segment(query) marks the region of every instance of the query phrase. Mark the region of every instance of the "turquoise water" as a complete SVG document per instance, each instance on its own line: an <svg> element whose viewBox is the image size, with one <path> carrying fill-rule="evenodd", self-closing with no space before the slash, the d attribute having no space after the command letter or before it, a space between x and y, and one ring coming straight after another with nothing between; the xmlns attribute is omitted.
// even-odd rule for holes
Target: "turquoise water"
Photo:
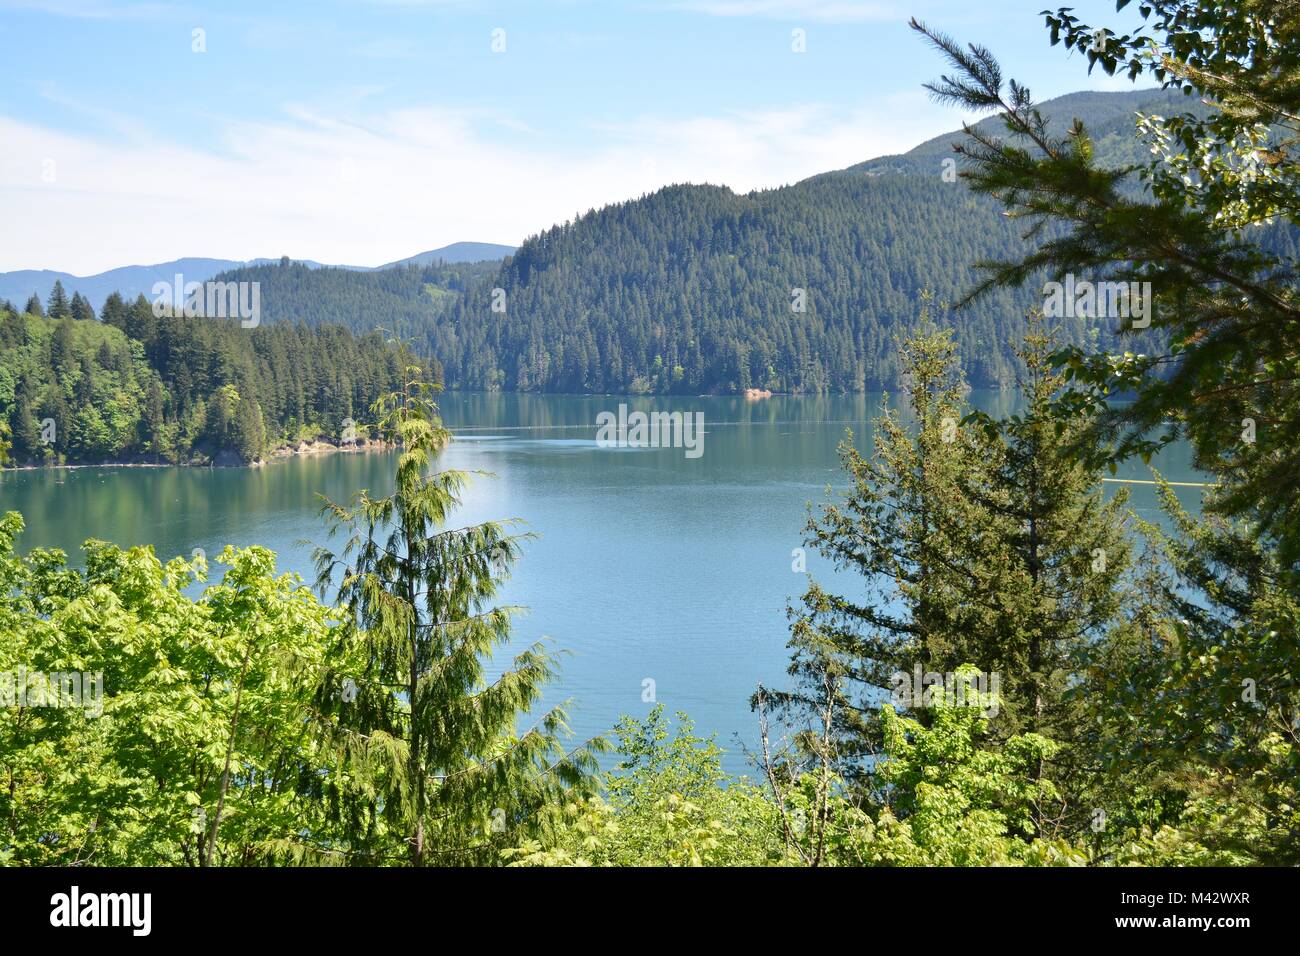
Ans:
<svg viewBox="0 0 1300 956"><path fill-rule="evenodd" d="M785 685L786 604L802 593L805 577L790 569L809 503L823 500L827 486L843 487L835 449L849 427L859 448L866 448L880 396L778 397L750 404L741 399L450 394L441 397L442 414L458 438L443 456L443 467L493 472L473 483L457 523L518 516L534 533L503 592L503 602L529 607L514 629L520 645L543 637L566 652L561 679L546 700L572 698L571 721L580 738L608 731L622 714L648 713L644 681L653 679L655 698L672 710L684 710L727 748L726 769L741 773L748 768L738 743L753 745L756 727L747 700L759 682ZM104 467L0 474L0 510L21 510L28 524L22 547L54 546L75 555L81 541L92 536L124 545L150 543L164 559L203 548L211 561L225 544L260 544L277 551L280 567L312 579L311 548L324 540L317 492L342 500L361 487L383 494L391 489L392 455L334 455L284 460L259 469L217 469ZM683 449L598 447L596 416L624 402L634 409L705 413L703 454L689 459ZM1170 480L1195 480L1186 448L1174 447L1155 462ZM995 415L1010 410L1010 396L975 392L971 402ZM1134 511L1155 516L1153 489L1136 485L1131 492ZM1119 476L1148 479L1147 468L1133 462ZM1184 506L1196 507L1199 490L1179 489ZM807 568L820 575L827 569L810 553Z"/></svg>

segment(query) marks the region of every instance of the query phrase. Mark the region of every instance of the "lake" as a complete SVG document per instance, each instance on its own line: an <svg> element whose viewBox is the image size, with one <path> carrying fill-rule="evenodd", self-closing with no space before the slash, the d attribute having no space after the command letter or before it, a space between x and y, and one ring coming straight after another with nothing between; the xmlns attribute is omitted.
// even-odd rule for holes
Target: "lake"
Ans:
<svg viewBox="0 0 1300 956"><path fill-rule="evenodd" d="M653 705L643 699L646 679L670 711L683 710L728 750L723 764L734 774L750 769L737 744L754 745L757 725L747 703L757 684L786 685L787 603L802 594L805 578L792 570L792 549L800 546L807 503L823 501L828 486L844 487L835 449L849 427L859 448L869 447L869 422L880 411L880 395L777 397L752 403L732 397L668 398L449 393L440 397L442 415L457 437L441 459L443 467L492 472L471 486L457 523L518 516L534 533L504 590L501 602L529 607L514 628L519 645L543 638L568 654L547 702L572 697L571 722L580 738L609 731L621 714L645 715ZM312 580L311 550L324 539L317 492L342 500L361 487L387 494L392 485L392 454L336 454L289 459L256 469L144 468L106 467L0 473L0 510L19 510L28 523L21 547L60 547L77 561L80 542L92 536L124 545L149 543L163 559L202 548L212 561L225 544L262 544L278 553L280 567ZM597 416L622 404L634 409L703 412L706 428L701 455L689 458L682 448L614 448L597 446ZM1154 464L1171 480L1196 480L1185 445L1167 449ZM970 403L995 415L1012 410L1013 395L973 392ZM1131 506L1147 518L1156 515L1154 488L1133 485ZM1120 470L1120 477L1150 478L1147 468L1137 461ZM1198 489L1177 489L1185 507L1197 507ZM827 568L809 553L808 571L821 577Z"/></svg>

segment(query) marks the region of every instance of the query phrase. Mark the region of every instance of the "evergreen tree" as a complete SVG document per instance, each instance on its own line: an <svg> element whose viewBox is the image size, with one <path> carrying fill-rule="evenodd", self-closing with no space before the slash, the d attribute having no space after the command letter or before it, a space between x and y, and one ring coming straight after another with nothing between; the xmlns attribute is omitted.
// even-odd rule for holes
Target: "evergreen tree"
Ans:
<svg viewBox="0 0 1300 956"><path fill-rule="evenodd" d="M211 400L206 403L203 431L204 440L210 443L214 451L226 448L230 441L231 423L234 417L235 409L240 400L239 392L233 384L227 384L217 389Z"/></svg>
<svg viewBox="0 0 1300 956"><path fill-rule="evenodd" d="M1133 564L1127 490L1105 495L1095 455L1077 453L1095 439L1087 415L1063 413L1057 403L1067 379L1051 368L1054 341L1036 318L1020 355L1026 370L1020 386L1024 410L996 421L979 412L968 419L986 431L994 447L989 467L964 489L986 514L988 533L958 539L961 565L972 569L966 603L971 612L962 625L969 642L964 654L979 661L978 648L990 652L1002 672L997 733L1031 732L1049 738L1058 745L1034 774L1055 780L1059 801L1053 809L1041 808L1034 824L1036 834L1085 832L1106 785L1097 781L1095 741L1087 731L1098 705L1086 678L1097 648L1111 641L1113 629L1130 619L1137 607L1130 578Z"/></svg>
<svg viewBox="0 0 1300 956"><path fill-rule="evenodd" d="M364 836L352 845L359 857L385 853L384 830L395 835L401 853L412 865L491 863L497 851L539 828L541 811L561 798L566 787L585 784L592 762L586 748L565 756L558 742L567 725L563 708L548 709L533 727L516 736L515 721L535 704L554 671L554 661L539 644L524 649L496 682L484 682L485 658L510 638L511 608L489 607L503 572L517 555L518 540L498 521L450 529L446 523L469 476L457 471L428 472L449 435L437 418L432 389L417 366L409 366L402 390L375 402L376 435L399 446L394 493L380 498L361 491L348 506L330 502L324 509L333 529L351 535L343 551L317 550L319 586L327 590L339 573L339 595L364 672L356 675L352 698L338 705L343 743L358 766L373 768L360 787L339 799Z"/></svg>
<svg viewBox="0 0 1300 956"><path fill-rule="evenodd" d="M834 758L834 776L868 783L879 744L878 703L887 692L926 723L934 695L964 694L954 675L964 664L975 668L992 714L990 742L1027 734L1054 740L1034 776L1054 780L1058 803L1038 809L1025 837L1077 833L1086 826L1095 787L1084 769L1093 765L1092 742L1079 734L1091 704L1079 690L1090 653L1131 610L1125 598L1130 559L1124 493L1105 499L1097 469L1071 453L1086 418L1063 419L1055 401L1065 379L1050 370L1051 341L1038 320L1022 351L1024 412L1002 421L963 412L962 385L948 333L923 332L904 345L902 356L912 422L890 409L875 423L874 454L868 459L847 443L840 452L853 483L843 503L826 505L808 524L809 542L842 571L853 571L865 594L849 598L811 582L792 626L794 691L760 690L754 703L798 719L814 718L797 742L812 763Z"/></svg>
<svg viewBox="0 0 1300 956"><path fill-rule="evenodd" d="M24 313L35 316L44 316L45 312L38 296L34 294L29 298L24 310Z"/></svg>
<svg viewBox="0 0 1300 956"><path fill-rule="evenodd" d="M13 442L11 458L18 463L38 461L41 456L40 429L34 413L37 399L29 381L25 379L20 381L16 391L15 403L10 416L11 431Z"/></svg>
<svg viewBox="0 0 1300 956"><path fill-rule="evenodd" d="M156 336L157 320L153 314L152 306L144 296L140 295L130 306L124 318L124 330L128 337L146 344L147 347L154 344Z"/></svg>
<svg viewBox="0 0 1300 956"><path fill-rule="evenodd" d="M1092 722L1107 793L1096 805L1107 811L1107 845L1115 862L1140 864L1297 866L1300 857L1300 719L1300 603L1259 515L1229 520L1213 513L1214 498L1222 489L1207 491L1209 514L1189 516L1168 484L1161 481L1160 500L1167 523L1143 522L1142 531L1149 542L1144 609L1097 652L1089 689L1096 713Z"/></svg>
<svg viewBox="0 0 1300 956"><path fill-rule="evenodd" d="M71 311L69 302L60 280L56 280L48 298L48 313L51 318L59 319L71 316Z"/></svg>
<svg viewBox="0 0 1300 956"><path fill-rule="evenodd" d="M998 420L977 412L967 419L986 431L994 448L988 467L962 488L987 513L993 533L961 539L963 559L980 577L972 605L980 619L964 624L977 645L1002 648L1004 721L1022 729L1045 734L1060 742L1069 741L1086 717L1087 702L1068 692L1090 646L1105 639L1110 627L1127 613L1123 597L1132 561L1125 489L1107 498L1102 489L1101 472L1076 450L1086 440L1088 419L1077 414L1065 418L1055 403L1067 383L1065 377L1052 369L1053 340L1037 317L1019 354L1026 370L1019 389L1025 410Z"/></svg>
<svg viewBox="0 0 1300 956"><path fill-rule="evenodd" d="M1078 451L1095 462L1144 455L1181 435L1191 440L1195 463L1218 480L1198 522L1188 520L1165 489L1176 537L1149 528L1156 542L1151 573L1136 590L1145 604L1099 648L1087 687L1108 718L1090 732L1107 758L1103 786L1134 799L1111 807L1124 834L1148 832L1147 859L1212 862L1294 859L1295 834L1294 611L1300 572L1300 509L1293 491L1300 464L1300 379L1295 343L1300 334L1295 243L1283 241L1300 223L1300 20L1276 5L1252 0L1151 0L1136 9L1146 28L1122 35L1085 23L1067 9L1046 16L1053 42L1084 53L1091 65L1154 78L1214 107L1141 117L1134 138L1148 149L1122 168L1102 169L1088 127L1076 122L1063 137L1055 133L1022 84L1007 81L989 50L959 44L914 22L956 69L929 89L942 100L997 115L1009 138L975 127L959 150L969 161L963 174L974 190L997 197L1017 218L1028 218L1038 246L1026 256L989 263L987 279L974 293L1018 284L1047 270L1059 277L1150 282L1151 330L1129 329L1124 350L1072 346L1054 358L1073 382L1060 405L1094 416Z"/></svg>
<svg viewBox="0 0 1300 956"><path fill-rule="evenodd" d="M113 291L106 299L100 314L101 322L126 332L127 314L128 309L120 293Z"/></svg>
<svg viewBox="0 0 1300 956"><path fill-rule="evenodd" d="M1182 434L1191 440L1199 466L1229 479L1232 490L1215 498L1226 514L1257 513L1277 541L1288 569L1300 576L1300 501L1292 492L1300 464L1300 304L1294 236L1300 217L1300 17L1258 0L1150 0L1136 7L1145 28L1124 35L1084 23L1066 8L1046 18L1052 41L1086 54L1090 64L1137 77L1144 74L1216 106L1142 117L1136 137L1152 155L1117 168L1104 168L1087 126L1076 121L1064 136L1056 134L1022 83L1007 81L990 50L960 44L913 21L956 70L928 88L938 98L968 110L996 112L1009 138L975 126L957 150L969 161L962 174L975 192L993 196L1030 224L1036 244L1027 254L995 259L969 299L1050 273L1056 278L1149 283L1149 329L1126 321L1118 347L1097 351L1075 344L1057 358L1081 384L1072 400L1096 414L1096 429L1119 457L1147 453ZM1112 401L1131 392L1136 401Z"/></svg>
<svg viewBox="0 0 1300 956"><path fill-rule="evenodd" d="M965 569L955 566L959 537L973 532L980 519L964 490L985 468L989 446L982 429L960 429L962 382L949 332L923 328L900 348L911 428L898 409L888 408L874 424L874 454L865 457L848 439L840 446L840 458L852 484L842 504L829 503L807 521L807 541L840 570L859 574L867 593L854 599L836 595L811 578L800 609L792 610L791 667L797 686L791 691L758 690L753 703L793 719L817 716L825 739L802 733L800 746L825 761L833 748L837 774L851 781L866 773L879 744L878 704L899 675L949 670L965 662L982 668L991 655L969 645L962 626Z"/></svg>
<svg viewBox="0 0 1300 956"><path fill-rule="evenodd" d="M43 441L38 446L40 455L48 461L63 461L67 457L73 419L63 388L52 386L46 389L42 397L40 407L40 418L52 420L54 425L53 440L47 443Z"/></svg>
<svg viewBox="0 0 1300 956"><path fill-rule="evenodd" d="M236 405L231 427L231 442L234 449L246 463L261 459L265 451L265 426L261 407L253 398L241 398Z"/></svg>
<svg viewBox="0 0 1300 956"><path fill-rule="evenodd" d="M65 316L57 321L51 341L49 365L55 376L71 382L73 376L69 373L71 366L77 361L76 334L70 317Z"/></svg>
<svg viewBox="0 0 1300 956"><path fill-rule="evenodd" d="M154 461L160 460L167 450L164 432L165 425L164 400L162 389L157 379L150 380L148 393L142 408L138 441L141 446L147 449L150 456Z"/></svg>
<svg viewBox="0 0 1300 956"><path fill-rule="evenodd" d="M83 321L91 320L95 318L95 313L88 299L87 299L79 293L74 293L71 301L70 314L74 320Z"/></svg>

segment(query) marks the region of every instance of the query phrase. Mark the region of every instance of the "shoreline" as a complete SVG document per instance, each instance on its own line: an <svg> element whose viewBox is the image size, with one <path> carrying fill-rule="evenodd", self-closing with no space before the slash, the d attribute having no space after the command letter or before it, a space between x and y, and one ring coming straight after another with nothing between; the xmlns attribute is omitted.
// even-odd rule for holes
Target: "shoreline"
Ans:
<svg viewBox="0 0 1300 956"><path fill-rule="evenodd" d="M102 468L163 468L224 469L245 468L254 469L289 460L337 453L358 454L388 451L393 447L384 441L360 440L349 446L318 438L309 442L305 440L280 446L269 452L266 457L249 462L212 459L207 462L165 462L109 461L89 463L55 463L14 465L0 468L0 476L7 473Z"/></svg>

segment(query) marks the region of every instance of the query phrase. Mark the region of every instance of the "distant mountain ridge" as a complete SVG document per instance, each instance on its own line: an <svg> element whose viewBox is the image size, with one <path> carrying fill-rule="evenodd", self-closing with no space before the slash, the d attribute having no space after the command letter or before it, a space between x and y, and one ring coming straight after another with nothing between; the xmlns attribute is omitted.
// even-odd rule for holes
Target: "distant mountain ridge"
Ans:
<svg viewBox="0 0 1300 956"><path fill-rule="evenodd" d="M951 327L962 366L974 387L1011 387L1023 367L1017 354L1030 308L1042 305L1041 288L997 289L951 316L942 314L944 303L956 303L979 281L976 262L1019 259L1027 250L1021 223L1004 216L998 202L967 190L948 161L959 130L924 142L905 154L878 158L782 187L739 194L725 187L682 184L598 210L529 238L486 284L434 319L429 348L442 362L449 387L564 392L734 393L753 387L788 393L855 391L899 386L897 340L916 326L924 292L932 294L934 318ZM1177 91L1150 90L1072 94L1039 104L1052 136L1063 137L1076 117L1088 128L1099 163L1117 168L1146 158L1145 145L1136 132L1135 113L1197 112L1205 107ZM1059 324L1060 344L1112 344L1110 323L1081 319ZM999 118L978 124L995 135L1007 136ZM509 304L498 316L488 310L492 298Z"/></svg>
<svg viewBox="0 0 1300 956"><path fill-rule="evenodd" d="M501 260L513 254L517 247L493 243L471 242L457 242L441 248L424 252L408 258L385 264L379 269L410 265L427 266L435 263L454 264Z"/></svg>
<svg viewBox="0 0 1300 956"><path fill-rule="evenodd" d="M1084 123L1097 148L1097 154L1114 164L1134 162L1143 157L1144 149L1133 134L1134 112L1166 114L1185 112L1201 113L1207 109L1199 102L1180 91L1153 89L1118 92L1081 92L1066 94L1040 104L1039 108L1054 135L1062 135L1072 120L1077 118ZM965 131L958 130L933 137L902 154L880 157L857 164L839 172L859 171L877 173L887 171L901 172L936 168L936 164L953 155L953 147L965 138ZM988 117L972 125L980 133L1005 136L1005 128L998 117Z"/></svg>
<svg viewBox="0 0 1300 956"><path fill-rule="evenodd" d="M926 292L937 320L949 325L970 385L999 389L1014 384L1022 366L1015 352L1026 331L1026 313L1042 303L1041 288L997 289L956 314L944 315L944 307L961 299L978 281L975 262L1019 258L1026 250L1021 224L1007 217L993 199L970 192L946 163L961 131L930 139L904 154L880 157L782 187L739 194L724 186L678 184L596 210L530 237L518 248L461 242L377 268L323 267L274 260L228 268L218 276L261 283L263 321L342 324L357 334L381 327L434 358L450 388L581 393L735 393L750 387L790 393L857 391L899 386L897 340L915 328ZM1200 112L1206 107L1176 91L1140 91L1070 94L1039 105L1054 136L1064 136L1076 117L1087 127L1099 162L1112 167L1142 161L1148 154L1135 129L1135 113ZM1113 344L1113 329L1099 320L1071 320L1058 326L1061 345ZM1294 256L1300 235L1278 229L1270 238ZM455 260L504 250L511 255L477 262ZM1000 135L996 117L977 125Z"/></svg>
<svg viewBox="0 0 1300 956"><path fill-rule="evenodd" d="M449 263L439 258L423 265L413 262L366 270L325 267L312 268L303 264L283 261L240 267L214 275L215 281L256 283L260 291L261 319L264 323L295 322L309 325L336 324L360 335L379 327L405 341L412 340L426 353L427 336L436 319L457 302L470 290L496 273L498 264L495 260Z"/></svg>
<svg viewBox="0 0 1300 956"><path fill-rule="evenodd" d="M20 309L33 293L45 302L56 280L60 281L69 296L75 291L85 295L98 310L108 295L115 291L130 300L143 293L148 297L155 282L172 282L176 274L182 274L186 281L205 282L226 271L279 262L279 258L259 258L246 261L199 257L188 257L156 264L124 266L89 276L79 276L55 270L22 270L0 273L0 299L9 299ZM514 251L515 247L492 243L458 242L404 259L378 266L327 265L311 260L292 260L313 269L332 268L361 272L374 271L410 264L426 265L434 262L463 263L503 259Z"/></svg>

